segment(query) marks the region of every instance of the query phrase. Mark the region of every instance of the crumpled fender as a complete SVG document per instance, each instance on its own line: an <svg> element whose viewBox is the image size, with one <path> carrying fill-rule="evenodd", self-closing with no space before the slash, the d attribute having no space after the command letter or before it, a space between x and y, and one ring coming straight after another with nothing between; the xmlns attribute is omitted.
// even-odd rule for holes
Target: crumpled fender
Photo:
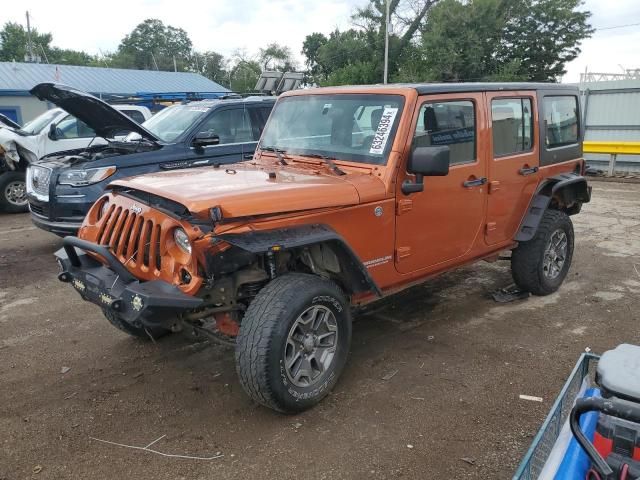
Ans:
<svg viewBox="0 0 640 480"><path fill-rule="evenodd" d="M12 170L16 170L20 162L21 158L25 159L29 164L37 161L38 157L36 147L33 141L28 137L22 137L9 128L0 128L0 155L4 156L5 162L8 168Z"/></svg>

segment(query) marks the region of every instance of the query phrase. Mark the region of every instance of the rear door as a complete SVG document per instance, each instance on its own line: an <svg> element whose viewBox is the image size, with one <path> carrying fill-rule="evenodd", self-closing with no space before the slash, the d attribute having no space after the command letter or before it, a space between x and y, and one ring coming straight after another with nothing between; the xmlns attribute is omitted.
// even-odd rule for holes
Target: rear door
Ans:
<svg viewBox="0 0 640 480"><path fill-rule="evenodd" d="M515 92L490 92L486 94L491 131L490 139L491 149L491 159L489 163L489 177L487 221L485 231L485 240L488 245L496 244L513 238L539 181L539 155L537 103L535 91L517 91Z"/></svg>
<svg viewBox="0 0 640 480"><path fill-rule="evenodd" d="M429 146L450 146L450 168L448 176L424 178L424 191L406 196L401 191L402 182L413 178L405 171L398 180L396 231L396 269L403 274L425 269L436 270L444 267L469 253L481 233L485 218L487 182L486 148L481 148L486 141L487 127L483 93L465 93L425 97L417 104L413 122L411 148Z"/></svg>

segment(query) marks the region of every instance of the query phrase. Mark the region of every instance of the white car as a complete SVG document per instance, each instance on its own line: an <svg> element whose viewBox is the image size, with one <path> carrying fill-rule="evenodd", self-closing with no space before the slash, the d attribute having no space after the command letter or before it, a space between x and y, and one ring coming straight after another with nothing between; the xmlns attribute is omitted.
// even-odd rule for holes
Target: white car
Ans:
<svg viewBox="0 0 640 480"><path fill-rule="evenodd" d="M90 145L99 145L107 143L104 139L95 136L95 132L83 122L60 108L54 108L43 113L39 116L23 125L20 129L12 128L4 124L0 124L0 211L11 212L25 212L29 209L26 194L25 174L28 164L46 155L59 152L85 148ZM124 113L138 123L142 123L151 117L152 113L147 107L132 105L113 105L114 108Z"/></svg>

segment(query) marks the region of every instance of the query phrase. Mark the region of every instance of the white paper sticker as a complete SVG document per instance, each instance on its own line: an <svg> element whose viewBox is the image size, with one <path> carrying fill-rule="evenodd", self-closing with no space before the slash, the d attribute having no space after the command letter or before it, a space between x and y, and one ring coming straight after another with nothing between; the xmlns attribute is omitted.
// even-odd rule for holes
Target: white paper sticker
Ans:
<svg viewBox="0 0 640 480"><path fill-rule="evenodd" d="M398 108L392 108L386 107L383 112L371 145L369 154L382 155L383 153L393 125L395 117L398 111Z"/></svg>

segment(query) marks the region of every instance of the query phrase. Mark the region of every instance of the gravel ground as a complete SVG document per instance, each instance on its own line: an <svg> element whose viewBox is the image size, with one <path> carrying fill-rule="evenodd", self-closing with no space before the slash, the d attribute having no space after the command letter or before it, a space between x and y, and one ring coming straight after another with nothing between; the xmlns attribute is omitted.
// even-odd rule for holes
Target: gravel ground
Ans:
<svg viewBox="0 0 640 480"><path fill-rule="evenodd" d="M510 478L578 356L588 346L597 353L623 342L640 342L637 325L640 317L640 184L594 183L593 201L575 218L576 250L570 274L559 293L504 305L489 300L488 293L511 282L508 262L484 263L450 272L427 284L401 293L357 317L350 360L338 387L317 408L297 416L283 416L252 404L237 383L231 349L206 342L196 343L177 335L154 344L135 341L111 327L94 306L82 301L72 289L56 280L57 267L51 255L62 244L58 238L34 228L26 215L0 216L0 419L0 479L199 479L296 478L313 479L464 478L487 479ZM210 460L171 458L101 442L96 439L143 447L162 436L151 448L167 453L218 458ZM519 400L520 393L544 398L542 403Z"/></svg>

